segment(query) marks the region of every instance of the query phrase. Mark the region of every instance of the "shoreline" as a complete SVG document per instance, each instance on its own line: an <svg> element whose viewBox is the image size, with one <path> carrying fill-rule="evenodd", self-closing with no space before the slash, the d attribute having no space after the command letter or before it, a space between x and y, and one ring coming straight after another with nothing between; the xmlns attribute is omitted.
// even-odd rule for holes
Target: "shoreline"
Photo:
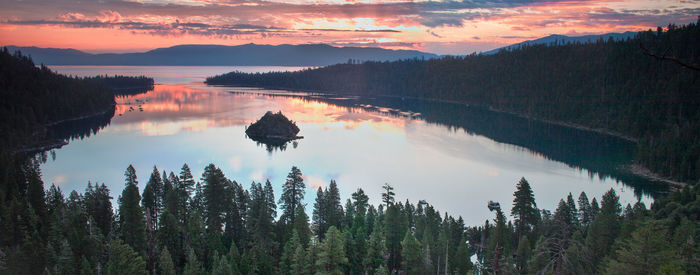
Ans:
<svg viewBox="0 0 700 275"><path fill-rule="evenodd" d="M43 125L46 127L54 126L65 122L71 121L80 120L88 118L106 114L109 110L106 110L102 111L89 114L79 116L60 120L49 122ZM116 106L116 104L115 103L112 107Z"/></svg>
<svg viewBox="0 0 700 275"><path fill-rule="evenodd" d="M662 182L669 185L671 188L678 189L682 189L688 184L684 182L675 181L661 176L651 171L647 168L638 164L631 164L622 166L624 170L629 172L635 175L643 177L652 180Z"/></svg>

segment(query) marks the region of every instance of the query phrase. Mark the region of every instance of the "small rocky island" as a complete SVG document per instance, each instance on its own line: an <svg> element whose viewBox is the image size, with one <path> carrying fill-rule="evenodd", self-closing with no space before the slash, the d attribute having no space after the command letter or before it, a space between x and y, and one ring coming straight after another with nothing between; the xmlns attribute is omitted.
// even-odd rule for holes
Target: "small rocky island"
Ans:
<svg viewBox="0 0 700 275"><path fill-rule="evenodd" d="M297 139L304 138L297 135L300 130L297 125L282 114L281 111L274 113L270 111L267 111L262 118L248 126L245 132L248 137L258 142L278 146L285 144L290 141Z"/></svg>

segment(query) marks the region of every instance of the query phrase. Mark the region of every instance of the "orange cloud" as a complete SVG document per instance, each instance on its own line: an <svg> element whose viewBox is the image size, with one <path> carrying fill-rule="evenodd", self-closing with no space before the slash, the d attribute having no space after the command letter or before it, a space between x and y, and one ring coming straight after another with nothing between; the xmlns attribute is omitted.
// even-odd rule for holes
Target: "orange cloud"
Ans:
<svg viewBox="0 0 700 275"><path fill-rule="evenodd" d="M301 0L291 3L280 1L155 0L126 1L116 0L99 3L90 1L66 0L52 1L27 0L7 3L0 12L0 35L3 43L23 46L66 47L95 51L115 51L142 50L179 44L216 44L233 45L249 43L270 44L283 44L326 43L336 45L365 46L380 46L389 48L418 49L443 53L461 54L521 41L528 37L539 37L551 34L588 34L640 30L668 24L694 22L700 12L700 5L697 1L649 0L634 1L614 0L579 1L539 1L491 0L471 2L353 1L338 0L314 1ZM452 47L456 42L461 47Z"/></svg>

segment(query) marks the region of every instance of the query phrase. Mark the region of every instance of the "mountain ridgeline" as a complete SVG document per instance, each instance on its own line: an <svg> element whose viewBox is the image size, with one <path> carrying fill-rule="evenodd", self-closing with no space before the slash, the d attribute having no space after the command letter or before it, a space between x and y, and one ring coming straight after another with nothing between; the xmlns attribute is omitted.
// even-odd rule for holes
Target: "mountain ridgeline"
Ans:
<svg viewBox="0 0 700 275"><path fill-rule="evenodd" d="M438 57L433 54L409 50L391 50L379 48L363 47L338 47L322 44L290 45L268 45L247 44L235 46L213 45L181 45L165 48L160 48L141 53L117 53L92 54L72 49L66 49L8 46L11 51L19 50L30 55L38 63L54 65L153 65L192 66L197 65L220 66L322 66L346 62L351 59L362 61L389 61L414 58L423 58L427 59Z"/></svg>
<svg viewBox="0 0 700 275"><path fill-rule="evenodd" d="M367 62L360 64L341 64L294 72L248 73L234 72L208 78L205 83L216 85L232 85L328 92L353 95L410 97L453 102L487 107L493 110L511 113L530 118L592 129L625 137L638 143L636 162L661 175L680 181L693 181L700 177L700 110L700 72L696 70L700 61L700 25L691 23L683 26L670 25L665 29L641 32L632 38L621 40L600 40L594 43L575 43L548 45L528 45L490 55L451 56L426 60L415 59L390 62Z"/></svg>

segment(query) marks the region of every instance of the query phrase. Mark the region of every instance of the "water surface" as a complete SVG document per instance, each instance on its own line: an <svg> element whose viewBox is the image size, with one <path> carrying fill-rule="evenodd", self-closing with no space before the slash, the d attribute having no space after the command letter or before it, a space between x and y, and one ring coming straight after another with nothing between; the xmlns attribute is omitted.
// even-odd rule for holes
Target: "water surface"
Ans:
<svg viewBox="0 0 700 275"><path fill-rule="evenodd" d="M66 192L73 190L83 191L88 181L106 183L116 199L123 189L125 168L131 163L135 166L142 191L154 165L162 170L178 172L183 163L188 163L197 179L207 164L214 163L229 177L248 187L252 181L271 180L278 198L285 178L291 167L298 166L304 174L307 186L307 211L311 210L316 188L326 186L331 179L336 180L344 200L359 187L368 193L373 204L380 202L383 183L394 185L398 201L425 200L443 213L462 216L470 226L494 217L485 206L488 200L500 201L505 208L510 209L517 181L524 176L531 184L539 207L554 210L560 199L570 192L576 197L584 190L590 198L599 197L611 187L616 190L625 204L643 200L649 205L649 195L657 191L649 182L626 174L618 168L631 160L634 144L616 138L545 124L456 104L394 98L352 98L314 95L250 88L220 87L205 86L201 81L207 76L233 70L263 71L301 68L239 67L138 67L62 66L53 68L60 72L80 75L117 74L154 76L158 84L149 93L118 98L114 117L106 127L90 137L74 140L56 152L56 159L41 166L45 184L56 183ZM282 112L297 123L304 138L284 148L271 151L244 136L245 126L259 118L268 110Z"/></svg>

